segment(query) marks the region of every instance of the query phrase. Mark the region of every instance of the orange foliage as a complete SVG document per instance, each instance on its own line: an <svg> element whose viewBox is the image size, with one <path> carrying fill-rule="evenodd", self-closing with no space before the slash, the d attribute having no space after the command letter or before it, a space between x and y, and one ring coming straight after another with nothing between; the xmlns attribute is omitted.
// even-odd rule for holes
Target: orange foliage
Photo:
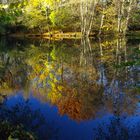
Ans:
<svg viewBox="0 0 140 140"><path fill-rule="evenodd" d="M87 120L93 118L98 110L99 105L100 107L101 101L101 94L97 92L98 90L98 88L96 89L97 91L95 91L94 87L93 89L88 89L91 87L89 87L86 89L76 89L66 86L63 92L64 93L62 97L56 103L57 106L60 114L62 115L66 114L67 115L72 119L78 121ZM88 91L90 90L90 92Z"/></svg>

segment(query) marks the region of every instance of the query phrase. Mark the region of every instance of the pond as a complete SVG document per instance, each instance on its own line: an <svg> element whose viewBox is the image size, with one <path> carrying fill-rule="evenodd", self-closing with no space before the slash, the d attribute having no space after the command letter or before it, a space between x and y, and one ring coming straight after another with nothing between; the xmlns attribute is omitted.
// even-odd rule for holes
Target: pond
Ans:
<svg viewBox="0 0 140 140"><path fill-rule="evenodd" d="M13 135L19 135L13 131L21 126L22 130L30 132L35 138L30 137L30 139L47 140L128 140L140 140L140 57L140 38L122 38L93 39L69 40L61 40L27 39L3 38L0 39L0 129L0 133L4 135L0 139L9 139ZM14 128L5 134L6 130L2 122L7 122ZM20 137L21 140L26 138Z"/></svg>

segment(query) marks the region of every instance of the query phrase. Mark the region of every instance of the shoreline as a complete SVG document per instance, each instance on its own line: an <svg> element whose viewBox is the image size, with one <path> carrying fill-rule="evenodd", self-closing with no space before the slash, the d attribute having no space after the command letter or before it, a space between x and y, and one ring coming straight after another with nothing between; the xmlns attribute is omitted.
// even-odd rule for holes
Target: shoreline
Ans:
<svg viewBox="0 0 140 140"><path fill-rule="evenodd" d="M83 37L81 32L65 32L55 31L51 31L53 32L39 33L26 33L22 32L18 33L17 31L17 33L5 34L1 34L1 36L7 36L17 38L29 38L42 39L40 38L44 39L55 40L70 39L81 39ZM120 34L122 35L114 34L116 33L105 34L101 34L99 37L97 34L93 33L92 32L89 36L89 38L104 38L112 36L113 37L121 37L125 35ZM124 36L128 37L133 36L140 36L140 31L128 31L128 33Z"/></svg>

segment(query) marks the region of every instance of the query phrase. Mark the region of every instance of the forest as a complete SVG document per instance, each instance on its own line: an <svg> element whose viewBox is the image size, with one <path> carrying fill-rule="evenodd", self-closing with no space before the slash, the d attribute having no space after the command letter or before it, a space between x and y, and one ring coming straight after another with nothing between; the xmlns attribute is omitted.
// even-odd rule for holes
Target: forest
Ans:
<svg viewBox="0 0 140 140"><path fill-rule="evenodd" d="M0 0L0 140L140 140L140 0Z"/></svg>
<svg viewBox="0 0 140 140"><path fill-rule="evenodd" d="M140 28L140 4L139 0L0 0L0 35L8 34L17 33L15 34L25 33L50 35L52 34L71 33L71 32L78 33L74 35L91 36L114 35L124 35L133 33L134 30L138 35Z"/></svg>

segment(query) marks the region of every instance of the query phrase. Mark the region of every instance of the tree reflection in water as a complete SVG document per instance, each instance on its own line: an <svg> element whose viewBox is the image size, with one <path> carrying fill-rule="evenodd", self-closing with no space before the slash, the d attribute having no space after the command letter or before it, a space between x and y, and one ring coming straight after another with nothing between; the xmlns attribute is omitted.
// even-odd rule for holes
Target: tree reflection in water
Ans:
<svg viewBox="0 0 140 140"><path fill-rule="evenodd" d="M139 68L139 44L134 45L125 38L118 38L110 40L93 40L82 38L80 45L80 41L70 42L65 41L59 42L48 42L43 40L35 43L31 42L23 45L22 43L18 42L18 48L17 46L11 49L3 50L0 54L0 92L5 95L16 94L16 91L20 90L24 90L24 98L30 98L30 92L36 98L45 103L48 102L52 105L57 106L59 115L63 116L66 115L73 120L79 122L83 122L86 120L90 120L94 119L99 115L101 111L108 112L117 116L122 116L123 114L134 115L137 109L139 100ZM124 130L121 125L122 121L119 117L114 117L108 129L111 133L115 133L117 127L122 131ZM113 138L118 136L111 134ZM127 133L123 134L127 137ZM103 112L102 117L105 116ZM115 127L111 125L116 125L116 129Z"/></svg>
<svg viewBox="0 0 140 140"><path fill-rule="evenodd" d="M0 106L0 138L1 140L14 139L27 140L48 139L57 137L57 129L52 127L52 124L46 123L46 120L41 112L37 109L33 109L31 105L29 100L20 99L15 103L12 104L14 105L9 105L9 102L13 102L12 99L8 99L8 102L5 96L1 95L0 96L4 99Z"/></svg>
<svg viewBox="0 0 140 140"><path fill-rule="evenodd" d="M103 121L99 123L95 128L94 126L93 133L94 131L94 136L93 140L113 140L111 139L116 140L139 140L140 138L140 118L137 116L133 117L123 116L111 116L108 121Z"/></svg>

